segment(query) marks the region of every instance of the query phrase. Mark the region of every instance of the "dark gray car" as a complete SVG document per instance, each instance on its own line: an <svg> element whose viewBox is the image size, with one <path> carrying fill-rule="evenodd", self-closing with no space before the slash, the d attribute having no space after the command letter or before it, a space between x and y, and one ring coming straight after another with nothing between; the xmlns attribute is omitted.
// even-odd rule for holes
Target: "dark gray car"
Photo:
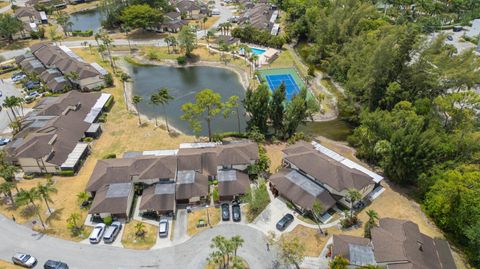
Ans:
<svg viewBox="0 0 480 269"><path fill-rule="evenodd" d="M277 222L276 227L278 230L282 231L294 220L294 216L291 214L289 213L285 215Z"/></svg>
<svg viewBox="0 0 480 269"><path fill-rule="evenodd" d="M69 269L68 265L65 263L60 261L48 260L44 265L44 269Z"/></svg>
<svg viewBox="0 0 480 269"><path fill-rule="evenodd" d="M225 221L229 221L230 219L230 213L229 204L225 203L223 203L222 205L221 203L221 208L222 220Z"/></svg>

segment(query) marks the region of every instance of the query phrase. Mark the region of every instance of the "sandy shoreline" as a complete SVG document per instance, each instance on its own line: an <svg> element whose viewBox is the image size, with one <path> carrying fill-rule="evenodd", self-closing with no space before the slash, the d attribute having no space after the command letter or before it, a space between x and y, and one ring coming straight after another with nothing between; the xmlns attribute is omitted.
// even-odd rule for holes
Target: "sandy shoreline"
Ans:
<svg viewBox="0 0 480 269"><path fill-rule="evenodd" d="M240 68L230 64L225 64L221 62L217 62L201 61L189 64L184 65L180 65L174 60L151 61L144 58L145 57L134 56L134 59L147 65L158 66L166 66L178 68L185 68L195 66L202 66L220 68L224 68L229 70L237 74L239 81L242 85L245 91L248 87L249 83L248 75L245 71ZM142 121L147 121L151 123L155 123L155 118L151 118L139 112L131 102L133 94L133 84L130 80L129 82L125 82L125 92L127 101L127 105L129 110L136 114L140 114ZM117 62L117 66L124 72L131 75L127 67L127 62L123 59ZM158 121L159 126L164 125L165 117L161 115L156 117ZM179 130L170 124L169 123L169 128L180 134L185 134Z"/></svg>

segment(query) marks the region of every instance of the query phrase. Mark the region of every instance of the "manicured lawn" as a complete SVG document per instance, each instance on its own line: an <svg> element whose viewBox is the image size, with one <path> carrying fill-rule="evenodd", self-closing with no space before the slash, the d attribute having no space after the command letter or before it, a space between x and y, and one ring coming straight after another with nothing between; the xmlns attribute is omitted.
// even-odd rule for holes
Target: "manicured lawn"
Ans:
<svg viewBox="0 0 480 269"><path fill-rule="evenodd" d="M305 256L313 256L318 257L327 242L328 238L320 234L318 229L311 228L301 225L297 225L291 232L285 233L284 236L288 239L298 238L300 242L304 243L305 249Z"/></svg>
<svg viewBox="0 0 480 269"><path fill-rule="evenodd" d="M210 207L208 210L208 216L207 218L207 209L202 209L196 210L190 213L188 213L187 220L188 218L187 231L188 235L191 236L211 227L208 224L208 219L209 216L210 224L212 227L216 225L220 222L220 209L218 208ZM203 219L206 224L206 226L202 227L197 227L197 225L200 219Z"/></svg>
<svg viewBox="0 0 480 269"><path fill-rule="evenodd" d="M122 239L122 243L125 248L144 250L149 249L155 244L157 239L158 227L150 224L144 223L145 228L144 229L145 233L143 237L140 237L135 234L136 232L135 226L139 221L134 220L125 225L124 229L124 233Z"/></svg>

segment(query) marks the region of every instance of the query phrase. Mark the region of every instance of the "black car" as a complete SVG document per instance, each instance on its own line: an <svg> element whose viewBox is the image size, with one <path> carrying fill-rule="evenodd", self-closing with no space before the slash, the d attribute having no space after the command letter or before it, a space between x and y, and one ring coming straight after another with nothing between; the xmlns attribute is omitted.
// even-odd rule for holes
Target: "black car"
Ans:
<svg viewBox="0 0 480 269"><path fill-rule="evenodd" d="M241 221L241 212L240 205L238 203L234 203L232 206L232 217L233 221L237 222Z"/></svg>
<svg viewBox="0 0 480 269"><path fill-rule="evenodd" d="M222 205L221 203L222 220L225 221L229 221L230 219L230 215L229 204L225 203L223 203Z"/></svg>
<svg viewBox="0 0 480 269"><path fill-rule="evenodd" d="M50 260L46 261L44 265L44 269L67 269L69 268L67 264L60 261L59 261Z"/></svg>
<svg viewBox="0 0 480 269"><path fill-rule="evenodd" d="M289 213L285 215L277 222L276 227L278 230L282 231L294 220L294 216L291 214Z"/></svg>

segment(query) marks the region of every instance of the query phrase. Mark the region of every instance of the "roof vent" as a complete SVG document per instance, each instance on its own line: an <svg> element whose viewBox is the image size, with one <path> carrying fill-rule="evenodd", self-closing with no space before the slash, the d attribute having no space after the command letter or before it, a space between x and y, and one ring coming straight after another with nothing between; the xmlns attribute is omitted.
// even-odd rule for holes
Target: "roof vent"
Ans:
<svg viewBox="0 0 480 269"><path fill-rule="evenodd" d="M419 247L419 251L423 252L423 243L417 241Z"/></svg>

